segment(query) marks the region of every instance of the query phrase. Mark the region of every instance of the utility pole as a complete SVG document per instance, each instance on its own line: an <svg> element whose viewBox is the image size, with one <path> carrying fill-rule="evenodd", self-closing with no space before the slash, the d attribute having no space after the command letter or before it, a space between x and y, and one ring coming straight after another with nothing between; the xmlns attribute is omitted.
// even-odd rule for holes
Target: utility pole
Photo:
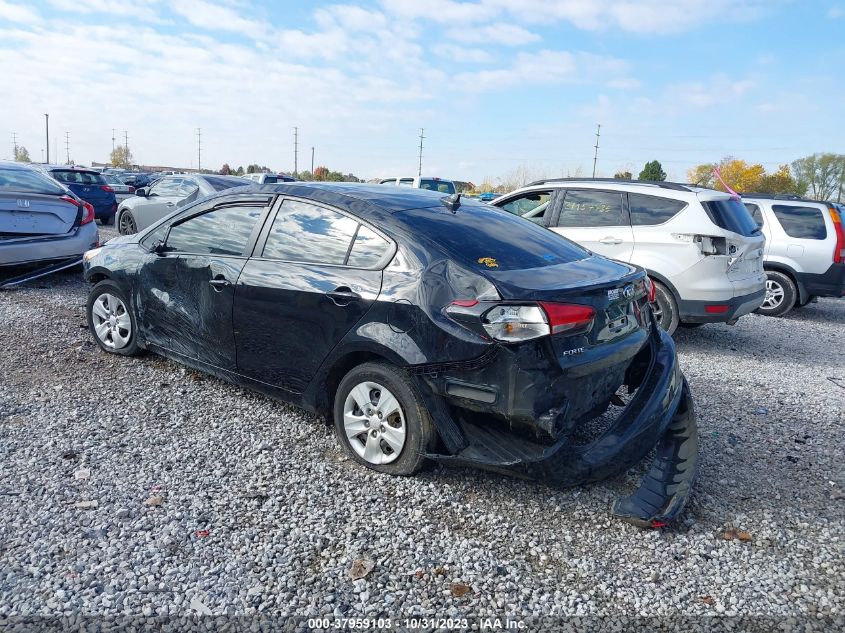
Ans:
<svg viewBox="0 0 845 633"><path fill-rule="evenodd" d="M114 153L115 147L115 133L116 131L113 127L112 134L112 153Z"/></svg>
<svg viewBox="0 0 845 633"><path fill-rule="evenodd" d="M599 147L600 129L601 125L597 123L596 142L595 148L594 159L592 176L594 179L596 174L596 170L597 156Z"/></svg>
<svg viewBox="0 0 845 633"><path fill-rule="evenodd" d="M424 128L421 128L420 138L419 153L419 161L418 176L421 177L422 166L423 150L424 130Z"/></svg>
<svg viewBox="0 0 845 633"><path fill-rule="evenodd" d="M67 130L65 134L66 135L66 139L65 143L66 147L66 164L70 164L69 145L69 133Z"/></svg>
<svg viewBox="0 0 845 633"><path fill-rule="evenodd" d="M197 172L200 173L201 171L201 128L197 127L198 149L198 165Z"/></svg>
<svg viewBox="0 0 845 633"><path fill-rule="evenodd" d="M18 147L16 139L16 132L12 132L13 142L13 160L17 162L18 151Z"/></svg>
<svg viewBox="0 0 845 633"><path fill-rule="evenodd" d="M50 161L49 144L49 114L45 113L46 139L46 162L48 165Z"/></svg>
<svg viewBox="0 0 845 633"><path fill-rule="evenodd" d="M312 178L313 180L314 166L314 153L315 149L313 145L311 148L311 172Z"/></svg>
<svg viewBox="0 0 845 633"><path fill-rule="evenodd" d="M294 177L298 177L298 127L294 127L294 150L295 158L294 173Z"/></svg>

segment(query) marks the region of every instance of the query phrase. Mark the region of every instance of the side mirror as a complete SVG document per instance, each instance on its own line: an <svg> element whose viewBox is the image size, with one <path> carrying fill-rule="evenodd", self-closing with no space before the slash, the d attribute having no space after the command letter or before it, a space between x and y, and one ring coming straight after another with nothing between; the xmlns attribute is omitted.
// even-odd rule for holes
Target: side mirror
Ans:
<svg viewBox="0 0 845 633"><path fill-rule="evenodd" d="M157 254L162 255L166 250L166 240L158 240L153 244L152 251Z"/></svg>
<svg viewBox="0 0 845 633"><path fill-rule="evenodd" d="M135 192L135 195L143 197L147 197L148 193L148 192L147 188L143 187L141 188L137 188Z"/></svg>

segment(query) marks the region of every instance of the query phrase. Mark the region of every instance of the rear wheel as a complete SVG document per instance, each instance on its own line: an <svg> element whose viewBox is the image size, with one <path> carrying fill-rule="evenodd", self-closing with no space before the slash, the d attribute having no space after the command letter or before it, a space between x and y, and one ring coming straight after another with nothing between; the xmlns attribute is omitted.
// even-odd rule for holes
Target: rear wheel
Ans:
<svg viewBox="0 0 845 633"><path fill-rule="evenodd" d="M90 331L103 351L124 355L133 355L139 352L136 321L128 300L121 288L111 280L104 280L95 285L89 295L87 306L87 318Z"/></svg>
<svg viewBox="0 0 845 633"><path fill-rule="evenodd" d="M652 312L659 326L669 334L673 334L678 327L679 319L677 305L670 291L663 285L659 282L653 281L655 288L655 301L651 304Z"/></svg>
<svg viewBox="0 0 845 633"><path fill-rule="evenodd" d="M347 453L358 462L374 470L395 475L409 475L419 471L425 460L425 455L433 446L435 435L428 411L406 373L388 363L364 363L351 370L342 380L335 395L334 416L336 435Z"/></svg>
<svg viewBox="0 0 845 633"><path fill-rule="evenodd" d="M756 311L760 314L771 316L782 316L789 312L795 305L798 293L795 284L786 274L776 271L766 271L767 276L765 297L762 304Z"/></svg>
<svg viewBox="0 0 845 633"><path fill-rule="evenodd" d="M121 235L129 235L137 233L137 226L134 217L130 211L126 210L120 213L118 225L118 230Z"/></svg>

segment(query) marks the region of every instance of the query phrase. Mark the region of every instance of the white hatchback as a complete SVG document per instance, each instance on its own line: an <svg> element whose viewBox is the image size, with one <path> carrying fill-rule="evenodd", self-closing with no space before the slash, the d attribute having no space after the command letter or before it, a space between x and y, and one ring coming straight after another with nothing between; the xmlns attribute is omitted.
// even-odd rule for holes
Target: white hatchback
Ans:
<svg viewBox="0 0 845 633"><path fill-rule="evenodd" d="M663 182L626 181L611 179L558 179L536 182L493 200L493 205L547 227L599 254L643 267L656 284L654 313L662 327L671 333L681 324L692 326L710 322L732 322L760 307L765 295L766 277L763 267L765 238L747 210L740 201L723 192L686 185Z"/></svg>

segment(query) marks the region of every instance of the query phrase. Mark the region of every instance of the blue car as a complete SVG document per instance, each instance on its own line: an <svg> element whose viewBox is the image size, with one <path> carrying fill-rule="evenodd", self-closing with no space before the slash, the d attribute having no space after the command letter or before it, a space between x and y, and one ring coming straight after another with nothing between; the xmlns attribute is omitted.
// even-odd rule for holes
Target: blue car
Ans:
<svg viewBox="0 0 845 633"><path fill-rule="evenodd" d="M49 175L72 191L76 196L89 203L94 207L96 219L100 220L103 225L113 224L117 206L115 192L102 175L96 171L71 167L51 167L46 170Z"/></svg>
<svg viewBox="0 0 845 633"><path fill-rule="evenodd" d="M501 195L497 193L491 192L485 192L479 195L479 200L485 202L489 202L495 199Z"/></svg>

